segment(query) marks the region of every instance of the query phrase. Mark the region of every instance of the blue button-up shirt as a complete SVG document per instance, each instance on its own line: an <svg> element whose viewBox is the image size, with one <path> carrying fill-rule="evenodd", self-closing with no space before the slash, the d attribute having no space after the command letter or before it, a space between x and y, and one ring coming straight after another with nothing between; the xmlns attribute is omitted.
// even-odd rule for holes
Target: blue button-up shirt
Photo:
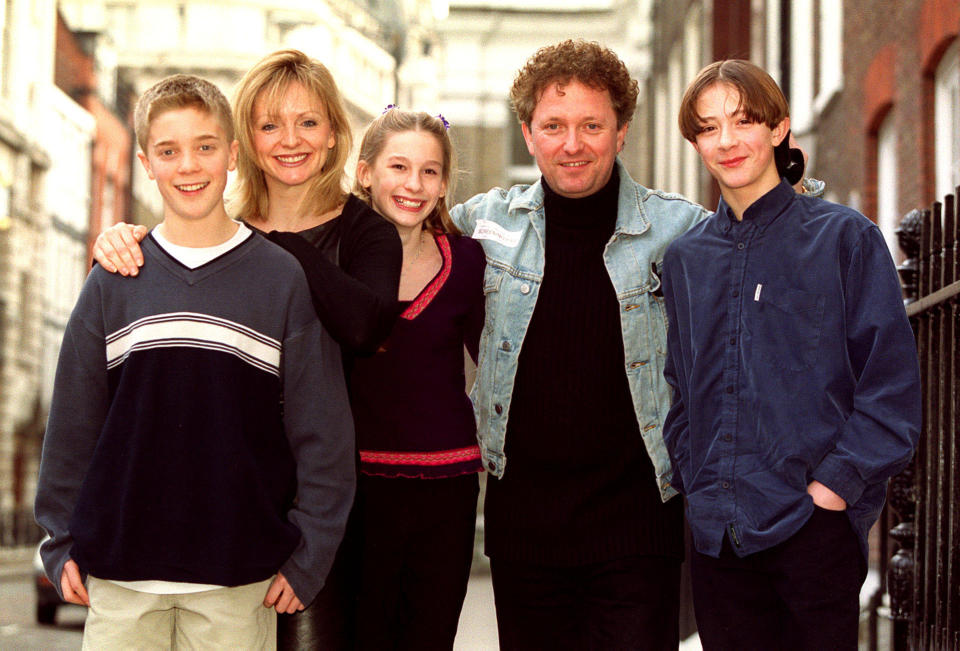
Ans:
<svg viewBox="0 0 960 651"><path fill-rule="evenodd" d="M669 321L665 377L675 392L663 435L675 470L672 484L687 497L689 519L697 551L717 557L725 534L741 557L773 546L792 536L811 516L814 506L805 489L812 480L818 480L848 502L847 513L866 553L866 534L882 509L887 479L908 464L919 434L921 411L918 361L893 262L877 226L851 208L796 194L785 181L752 204L739 222L722 199L716 213L673 243L664 256L663 285Z"/></svg>

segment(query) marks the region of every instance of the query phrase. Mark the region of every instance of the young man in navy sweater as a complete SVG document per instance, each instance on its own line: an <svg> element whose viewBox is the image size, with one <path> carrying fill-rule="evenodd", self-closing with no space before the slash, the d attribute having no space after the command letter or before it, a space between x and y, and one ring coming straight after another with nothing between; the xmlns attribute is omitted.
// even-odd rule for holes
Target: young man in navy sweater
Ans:
<svg viewBox="0 0 960 651"><path fill-rule="evenodd" d="M893 263L877 226L852 209L796 193L778 171L775 148L789 137L788 105L778 86L763 70L747 62L731 60L708 65L688 87L680 109L680 127L720 186L722 198L716 212L671 244L664 257L663 284L669 323L666 377L675 392L663 434L675 470L673 484L685 497L696 549L691 562L697 623L705 649L857 649L859 591L866 574L867 533L883 506L887 480L905 466L913 454L920 426L920 387L916 351Z"/></svg>
<svg viewBox="0 0 960 651"><path fill-rule="evenodd" d="M276 612L293 612L310 603L322 586L343 533L354 490L353 431L338 349L316 318L303 272L294 257L227 216L221 196L238 153L229 106L217 87L194 76L178 75L160 81L142 96L134 113L141 161L163 197L164 219L143 242L145 265L136 280L93 268L69 321L62 346L43 449L35 515L50 537L40 549L46 570L66 601L89 605L83 648L276 648Z"/></svg>

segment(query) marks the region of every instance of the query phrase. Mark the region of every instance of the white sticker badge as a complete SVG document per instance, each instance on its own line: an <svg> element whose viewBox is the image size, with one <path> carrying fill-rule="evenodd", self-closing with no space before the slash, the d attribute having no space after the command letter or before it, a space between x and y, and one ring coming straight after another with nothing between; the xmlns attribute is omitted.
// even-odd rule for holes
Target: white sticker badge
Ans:
<svg viewBox="0 0 960 651"><path fill-rule="evenodd" d="M508 247L515 248L519 243L523 231L509 231L505 229L500 225L492 221L483 219L478 219L472 237L474 239L481 240L485 239L494 241Z"/></svg>

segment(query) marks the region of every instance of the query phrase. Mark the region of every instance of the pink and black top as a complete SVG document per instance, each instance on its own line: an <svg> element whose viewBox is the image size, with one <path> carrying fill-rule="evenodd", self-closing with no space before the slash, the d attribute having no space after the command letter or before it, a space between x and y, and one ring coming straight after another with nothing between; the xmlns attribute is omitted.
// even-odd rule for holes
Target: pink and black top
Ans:
<svg viewBox="0 0 960 651"><path fill-rule="evenodd" d="M480 334L484 319L483 279L485 260L480 244L467 237L437 234L435 238L443 260L440 270L415 299L406 304L381 350L372 356L355 358L350 375L350 390L362 474L388 477L433 478L450 477L482 470L473 409L465 390L463 347L476 362Z"/></svg>

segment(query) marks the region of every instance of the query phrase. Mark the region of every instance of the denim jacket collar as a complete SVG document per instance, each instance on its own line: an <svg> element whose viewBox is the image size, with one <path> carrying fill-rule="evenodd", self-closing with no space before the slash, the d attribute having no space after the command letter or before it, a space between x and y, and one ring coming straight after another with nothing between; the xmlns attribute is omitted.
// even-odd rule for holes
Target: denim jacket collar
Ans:
<svg viewBox="0 0 960 651"><path fill-rule="evenodd" d="M643 198L647 191L644 187L633 182L626 168L618 157L615 163L617 172L621 180L618 197L618 213L614 236L620 234L639 235L650 229L650 222L644 209ZM544 218L544 193L542 177L511 200L508 208L511 214L521 211L527 213L528 217L537 229L541 232Z"/></svg>

